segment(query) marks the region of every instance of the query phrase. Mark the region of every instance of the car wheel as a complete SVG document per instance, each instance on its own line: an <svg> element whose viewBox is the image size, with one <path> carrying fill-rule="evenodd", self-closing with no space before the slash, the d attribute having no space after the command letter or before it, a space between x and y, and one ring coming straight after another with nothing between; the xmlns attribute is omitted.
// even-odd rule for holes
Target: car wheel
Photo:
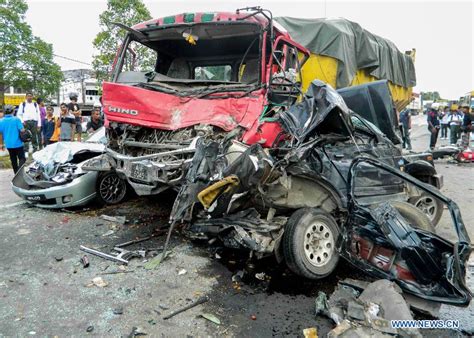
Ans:
<svg viewBox="0 0 474 338"><path fill-rule="evenodd" d="M418 208L411 204L406 202L397 201L393 201L390 203L413 227L428 231L435 233L435 228L431 221L425 213Z"/></svg>
<svg viewBox="0 0 474 338"><path fill-rule="evenodd" d="M121 202L125 198L127 191L127 186L126 182L119 177L115 172L107 172L99 175L96 185L97 197L99 201L103 204L116 204Z"/></svg>
<svg viewBox="0 0 474 338"><path fill-rule="evenodd" d="M283 253L287 266L295 273L301 276L311 279L319 279L328 276L335 268L339 259L339 255L336 249L336 242L339 235L339 229L337 224L333 217L328 213L320 209L313 209L305 208L296 211L288 220L284 231L282 244L283 248Z"/></svg>
<svg viewBox="0 0 474 338"><path fill-rule="evenodd" d="M444 204L432 196L427 194L422 194L422 195L415 197L410 198L407 202L413 205L424 213L430 220L434 227L436 227L442 215Z"/></svg>

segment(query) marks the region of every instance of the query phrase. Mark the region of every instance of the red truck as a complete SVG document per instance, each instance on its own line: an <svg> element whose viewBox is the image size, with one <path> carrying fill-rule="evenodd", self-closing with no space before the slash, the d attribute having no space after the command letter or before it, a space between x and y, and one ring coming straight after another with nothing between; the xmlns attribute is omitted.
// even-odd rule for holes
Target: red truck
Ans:
<svg viewBox="0 0 474 338"><path fill-rule="evenodd" d="M138 194L154 194L178 183L182 178L182 167L192 158L194 151L193 139L199 136L225 137L226 133L239 133L240 140L247 144L259 143L266 147L270 147L278 143L284 133L275 118L280 110L293 103L300 92L300 84L297 80L298 73L310 52L291 39L286 31L276 25L265 11L259 10L248 13L199 13L178 15L149 21L127 29L129 33L117 55L110 81L103 84L103 98L110 145L108 153L116 162L116 170L123 173ZM145 60L137 60L135 49L146 49L150 56Z"/></svg>

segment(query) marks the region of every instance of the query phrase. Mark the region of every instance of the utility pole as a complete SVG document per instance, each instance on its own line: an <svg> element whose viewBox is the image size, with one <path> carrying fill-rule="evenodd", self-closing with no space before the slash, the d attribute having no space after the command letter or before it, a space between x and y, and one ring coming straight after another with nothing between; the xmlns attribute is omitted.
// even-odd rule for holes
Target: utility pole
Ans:
<svg viewBox="0 0 474 338"><path fill-rule="evenodd" d="M81 84L82 100L82 105L84 105L86 101L85 98L85 94L84 79L85 81L84 77L84 73L82 68L80 71L81 75Z"/></svg>

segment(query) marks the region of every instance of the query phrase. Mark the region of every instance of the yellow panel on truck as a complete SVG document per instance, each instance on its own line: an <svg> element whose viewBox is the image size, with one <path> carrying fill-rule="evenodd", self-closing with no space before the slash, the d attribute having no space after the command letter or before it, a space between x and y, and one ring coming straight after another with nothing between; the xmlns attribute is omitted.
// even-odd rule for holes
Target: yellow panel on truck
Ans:
<svg viewBox="0 0 474 338"><path fill-rule="evenodd" d="M369 32L356 23L343 19L304 19L281 17L276 19L277 23L287 30L292 39L309 49L312 54L302 68L302 80L303 90L307 89L310 83L315 79L322 80L337 89L366 83L384 79L388 80L391 93L396 107L400 111L410 103L412 92L412 88L416 83L416 78L414 66L414 53L407 54L400 52L392 42Z"/></svg>

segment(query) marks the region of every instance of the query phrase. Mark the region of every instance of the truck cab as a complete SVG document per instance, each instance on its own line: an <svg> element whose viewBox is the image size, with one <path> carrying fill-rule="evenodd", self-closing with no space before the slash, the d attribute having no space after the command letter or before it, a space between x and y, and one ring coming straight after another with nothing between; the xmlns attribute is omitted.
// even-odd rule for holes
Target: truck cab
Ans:
<svg viewBox="0 0 474 338"><path fill-rule="evenodd" d="M262 10L248 12L226 13L203 13L183 14L149 21L127 29L128 34L117 54L110 82L103 83L103 99L109 140L108 159L110 166L126 177L139 195L153 194L176 185L182 179L183 169L193 156L196 137L225 138L230 132L246 144L258 143L265 147L276 146L283 138L283 131L276 118L280 112L294 103L301 92L301 68L309 54L308 50L290 39L289 35Z"/></svg>

